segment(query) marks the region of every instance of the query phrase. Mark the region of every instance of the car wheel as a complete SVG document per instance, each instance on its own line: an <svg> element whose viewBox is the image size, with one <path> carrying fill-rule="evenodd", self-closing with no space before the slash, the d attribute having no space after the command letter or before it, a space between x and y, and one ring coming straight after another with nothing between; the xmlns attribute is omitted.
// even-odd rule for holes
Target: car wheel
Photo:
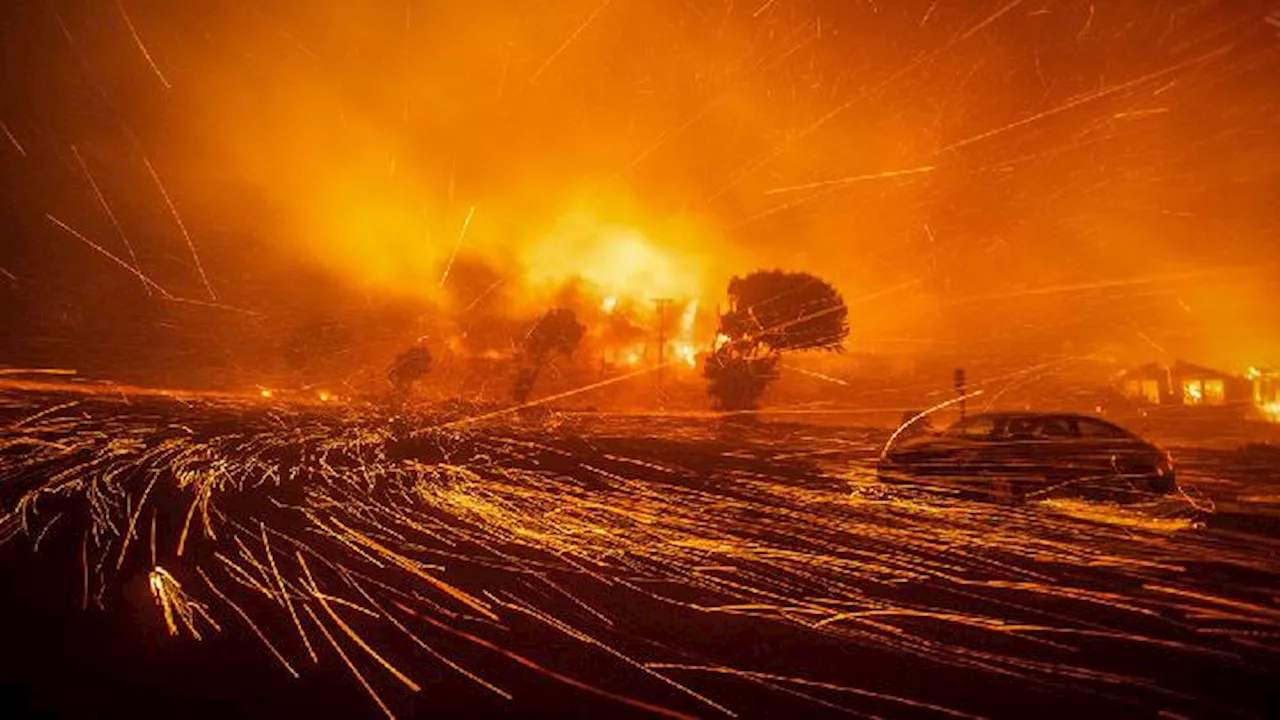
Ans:
<svg viewBox="0 0 1280 720"><path fill-rule="evenodd" d="M1153 493L1162 494L1166 494L1174 492L1177 488L1176 480L1172 475L1164 474L1166 475L1155 474L1148 477L1148 487Z"/></svg>

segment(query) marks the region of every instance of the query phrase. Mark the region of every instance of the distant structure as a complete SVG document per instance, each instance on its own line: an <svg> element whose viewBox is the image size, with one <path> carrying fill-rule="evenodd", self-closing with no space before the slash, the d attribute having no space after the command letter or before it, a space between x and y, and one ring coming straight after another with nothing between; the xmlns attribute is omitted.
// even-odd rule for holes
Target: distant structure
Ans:
<svg viewBox="0 0 1280 720"><path fill-rule="evenodd" d="M1280 370L1251 368L1247 377L1252 383L1253 396L1255 404L1269 420L1280 423Z"/></svg>
<svg viewBox="0 0 1280 720"><path fill-rule="evenodd" d="M1220 371L1179 361L1169 366L1151 363L1129 371L1122 377L1121 388L1123 393L1132 399L1159 406L1222 406L1241 403L1253 403L1252 389L1248 380Z"/></svg>
<svg viewBox="0 0 1280 720"><path fill-rule="evenodd" d="M1218 370L1181 361L1177 361L1168 366L1152 363L1127 371L1120 379L1118 389L1128 398L1142 406L1152 409L1195 411L1199 413L1257 416L1270 420L1280 420L1280 373L1268 370L1251 369L1247 376L1239 376Z"/></svg>

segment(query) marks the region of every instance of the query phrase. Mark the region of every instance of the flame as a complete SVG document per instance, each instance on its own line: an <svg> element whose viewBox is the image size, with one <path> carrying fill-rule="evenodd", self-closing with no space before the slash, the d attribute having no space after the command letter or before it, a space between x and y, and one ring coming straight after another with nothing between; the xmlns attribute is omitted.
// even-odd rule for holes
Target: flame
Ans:
<svg viewBox="0 0 1280 720"><path fill-rule="evenodd" d="M694 331L694 326L696 321L699 305L698 300L694 299L687 304L680 318L680 332L686 335L691 335Z"/></svg>
<svg viewBox="0 0 1280 720"><path fill-rule="evenodd" d="M551 232L527 248L523 257L527 281L532 288L559 289L567 282L578 279L587 283L603 296L601 307L606 312L613 312L622 296L648 303L658 297L699 298L703 290L703 268L692 256L676 251L675 243L684 238L667 237L660 243L636 227L600 222L589 216L571 215L562 220Z"/></svg>
<svg viewBox="0 0 1280 720"><path fill-rule="evenodd" d="M615 310L617 308L618 300L617 296L610 295L605 297L601 303L601 310L607 314L612 314Z"/></svg>
<svg viewBox="0 0 1280 720"><path fill-rule="evenodd" d="M1280 423L1280 401L1274 401L1259 404L1259 408L1264 415L1269 421Z"/></svg>
<svg viewBox="0 0 1280 720"><path fill-rule="evenodd" d="M697 363L696 358L696 350L693 344L688 342L678 342L673 344L674 355L682 362L690 367L695 367Z"/></svg>

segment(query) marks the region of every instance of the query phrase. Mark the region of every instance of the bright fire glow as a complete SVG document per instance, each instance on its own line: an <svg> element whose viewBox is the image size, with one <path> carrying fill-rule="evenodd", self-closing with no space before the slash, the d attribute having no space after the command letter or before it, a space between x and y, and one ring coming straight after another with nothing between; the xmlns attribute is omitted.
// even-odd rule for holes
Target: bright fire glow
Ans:
<svg viewBox="0 0 1280 720"><path fill-rule="evenodd" d="M696 351L694 347L691 343L683 342L678 342L673 344L674 353L680 361L691 367L696 366Z"/></svg>
<svg viewBox="0 0 1280 720"><path fill-rule="evenodd" d="M694 326L697 316L699 304L696 299L687 304L681 316L680 323L680 329L681 333L686 335L691 334L694 330Z"/></svg>
<svg viewBox="0 0 1280 720"><path fill-rule="evenodd" d="M604 296L601 308L611 313L622 296L647 303L658 297L699 297L703 290L703 272L692 257L678 253L672 244L677 238L663 238L662 244L636 228L599 222L587 216L573 216L563 221L539 242L530 244L523 258L529 284L534 288L556 289L575 278L583 280Z"/></svg>
<svg viewBox="0 0 1280 720"><path fill-rule="evenodd" d="M1259 407L1268 420L1272 422L1280 422L1280 401L1274 401L1260 404Z"/></svg>

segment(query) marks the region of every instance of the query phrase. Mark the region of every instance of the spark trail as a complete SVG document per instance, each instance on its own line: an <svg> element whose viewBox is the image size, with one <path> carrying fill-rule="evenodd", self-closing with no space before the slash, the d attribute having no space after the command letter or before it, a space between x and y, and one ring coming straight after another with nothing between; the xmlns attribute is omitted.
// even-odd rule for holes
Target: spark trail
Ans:
<svg viewBox="0 0 1280 720"><path fill-rule="evenodd" d="M117 0L117 7L129 30L131 37L151 68L166 90L173 88L170 83L155 61L136 29L132 20L127 12L122 0Z"/></svg>
<svg viewBox="0 0 1280 720"><path fill-rule="evenodd" d="M591 25L594 20L608 8L613 0L603 0L586 18L557 48L535 71L529 78L530 84L536 84L539 78L572 43Z"/></svg>
<svg viewBox="0 0 1280 720"><path fill-rule="evenodd" d="M1278 548L1273 540L1203 533L1186 517L1053 500L1027 506L997 506L866 483L856 472L872 465L885 432L851 429L825 433L808 426L739 427L728 443L714 419L560 415L544 422L497 412L458 418L428 414L396 418L356 405L303 406L236 396L197 395L180 402L138 393L127 406L106 392L37 392L14 387L0 393L0 537L43 539L39 552L84 579L84 596L110 601L134 572L147 576L165 633L194 638L230 632L261 648L288 675L305 672L332 650L377 707L394 716L407 694L432 691L412 656L448 669L453 682L476 683L502 703L529 690L516 669L599 699L669 716L750 712L733 683L746 681L798 713L821 708L874 715L909 708L926 716L981 715L984 709L932 694L927 682L840 670L805 652L782 652L765 668L734 644L716 641L720 632L779 633L796 647L827 643L980 684L1010 678L1027 687L1192 712L1197 706L1179 680L1083 650L1156 648L1175 664L1240 671L1276 650L1280 618L1267 604L1280 583L1268 558ZM556 637L580 641L572 652L632 678L625 683L578 676ZM1196 567L1252 574L1250 584L1226 588Z"/></svg>
<svg viewBox="0 0 1280 720"><path fill-rule="evenodd" d="M136 277L146 286L154 289L166 298L172 298L171 294L144 274L136 267L123 260L98 244L90 240L81 233L52 215L46 214L46 218L55 225L128 271Z"/></svg>
<svg viewBox="0 0 1280 720"><path fill-rule="evenodd" d="M23 146L12 132L6 123L0 120L0 130L2 130L16 151L23 157L27 157L27 152Z"/></svg>
<svg viewBox="0 0 1280 720"><path fill-rule="evenodd" d="M190 234L161 179L151 162L144 155L143 159L152 178L156 184L172 216L180 230L191 254L198 274L212 301L218 299L210 283Z"/></svg>
<svg viewBox="0 0 1280 720"><path fill-rule="evenodd" d="M110 205L101 191L98 184L91 173L77 146L73 145L72 150L75 157L86 177L100 206L109 219L126 249L129 255L132 267L136 269L142 268L133 247ZM151 294L151 286L143 281L144 288L149 295Z"/></svg>

